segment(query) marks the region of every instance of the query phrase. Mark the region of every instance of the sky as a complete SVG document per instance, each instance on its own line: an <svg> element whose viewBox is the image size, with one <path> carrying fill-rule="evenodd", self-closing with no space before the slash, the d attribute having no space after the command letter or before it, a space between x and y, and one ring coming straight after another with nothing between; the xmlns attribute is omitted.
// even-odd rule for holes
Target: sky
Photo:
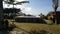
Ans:
<svg viewBox="0 0 60 34"><path fill-rule="evenodd" d="M13 7L18 8L22 10L21 12L26 13L24 14L29 14L37 16L38 15L41 13L45 15L46 15L51 11L53 11L52 4L52 0L28 0L29 2L30 3L26 3L21 5L16 5ZM57 10L58 11L60 11L60 0L58 1L59 3L58 4L59 6ZM4 8L8 7L7 6L7 4L3 4ZM16 1L20 2L23 1L27 1L25 0L17 0ZM14 6L11 5L7 8L10 8Z"/></svg>

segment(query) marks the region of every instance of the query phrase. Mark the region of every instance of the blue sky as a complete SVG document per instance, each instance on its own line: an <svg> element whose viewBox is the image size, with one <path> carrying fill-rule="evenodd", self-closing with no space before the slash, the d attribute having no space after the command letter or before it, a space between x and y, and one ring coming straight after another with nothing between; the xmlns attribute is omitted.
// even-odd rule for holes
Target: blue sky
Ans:
<svg viewBox="0 0 60 34"><path fill-rule="evenodd" d="M28 7L28 6L31 7L34 12L34 13L32 13L33 15L38 15L38 14L43 13L45 16L48 12L53 11L53 8L52 8L52 0L29 0L30 3L26 5ZM60 10L60 2L59 2L58 12ZM60 0L59 1L60 1Z"/></svg>
<svg viewBox="0 0 60 34"><path fill-rule="evenodd" d="M21 5L16 6L18 5L14 6L21 9L23 13L28 14L35 15L39 15L41 13L45 15L49 12L52 11L53 11L52 4L52 0L28 0L30 3L25 4ZM59 4L58 11L60 11L60 0L59 0ZM26 1L24 0L16 0L19 1ZM6 7L5 4L4 6ZM12 7L11 5L10 7Z"/></svg>

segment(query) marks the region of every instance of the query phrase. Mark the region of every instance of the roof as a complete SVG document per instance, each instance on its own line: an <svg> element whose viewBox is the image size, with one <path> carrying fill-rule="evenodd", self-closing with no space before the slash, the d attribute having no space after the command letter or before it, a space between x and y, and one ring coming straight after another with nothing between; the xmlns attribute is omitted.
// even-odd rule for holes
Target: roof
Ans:
<svg viewBox="0 0 60 34"><path fill-rule="evenodd" d="M50 11L47 15L47 16L53 14L55 15L55 11ZM57 14L60 14L60 11L56 11Z"/></svg>
<svg viewBox="0 0 60 34"><path fill-rule="evenodd" d="M40 17L34 16L18 16L15 18L38 18Z"/></svg>

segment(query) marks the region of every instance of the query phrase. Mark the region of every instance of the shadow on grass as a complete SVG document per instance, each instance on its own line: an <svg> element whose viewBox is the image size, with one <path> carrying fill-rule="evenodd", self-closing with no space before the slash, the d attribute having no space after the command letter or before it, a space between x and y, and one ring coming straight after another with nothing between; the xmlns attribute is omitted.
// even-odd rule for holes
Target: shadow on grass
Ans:
<svg viewBox="0 0 60 34"><path fill-rule="evenodd" d="M29 34L53 34L51 33L50 32L45 30L41 30L37 31L38 30L33 30L32 32L31 30Z"/></svg>
<svg viewBox="0 0 60 34"><path fill-rule="evenodd" d="M15 19L16 22L20 22L29 23L44 23L46 22L42 19L38 18L19 18Z"/></svg>

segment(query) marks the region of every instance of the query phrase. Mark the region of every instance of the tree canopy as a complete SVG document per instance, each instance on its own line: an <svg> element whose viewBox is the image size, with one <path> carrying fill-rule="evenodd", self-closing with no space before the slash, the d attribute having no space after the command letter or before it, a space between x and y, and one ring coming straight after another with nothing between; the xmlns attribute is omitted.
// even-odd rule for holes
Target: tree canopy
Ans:
<svg viewBox="0 0 60 34"><path fill-rule="evenodd" d="M42 19L46 17L41 13L39 15L41 19L42 17Z"/></svg>
<svg viewBox="0 0 60 34"><path fill-rule="evenodd" d="M17 13L21 11L22 10L18 9L14 8L15 9L11 8L6 8L2 11L5 11L2 13Z"/></svg>

